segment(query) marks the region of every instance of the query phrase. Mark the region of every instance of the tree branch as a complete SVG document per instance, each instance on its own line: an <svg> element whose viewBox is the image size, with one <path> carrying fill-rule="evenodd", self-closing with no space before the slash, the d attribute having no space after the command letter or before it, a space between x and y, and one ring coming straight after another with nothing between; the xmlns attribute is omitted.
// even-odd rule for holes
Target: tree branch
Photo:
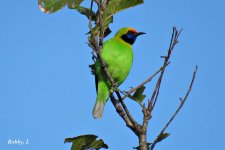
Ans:
<svg viewBox="0 0 225 150"><path fill-rule="evenodd" d="M162 79L167 65L169 61L171 54L175 46L178 42L178 39L180 34L182 30L178 31L174 26L173 28L172 35L169 48L168 51L167 56L161 56L165 59L164 62L160 75L157 82L150 101L152 101L152 108L149 104L148 107L148 108L151 112L153 110L158 98L160 88Z"/></svg>
<svg viewBox="0 0 225 150"><path fill-rule="evenodd" d="M191 82L187 92L186 93L185 97L182 99L183 98L178 98L182 101L181 102L179 106L172 116L167 123L163 128L160 133L159 133L157 137L151 145L150 150L154 150L153 149L158 142L159 142L159 138L165 131L171 123L181 109L186 101L192 89L192 88L195 78L197 71L198 67L197 65L193 73Z"/></svg>
<svg viewBox="0 0 225 150"><path fill-rule="evenodd" d="M121 97L120 93L117 91L116 90L116 94L124 110L132 123L134 125L135 129L137 129L137 131L135 131L135 135L136 134L140 131L138 131L140 127L140 126L135 120L129 111L127 107Z"/></svg>
<svg viewBox="0 0 225 150"><path fill-rule="evenodd" d="M161 68L157 70L159 71L157 71L151 76L144 81L140 84L134 88L133 88L129 91L124 94L126 95L122 97L122 101L123 100L128 97L139 88L140 88L146 84L147 83L151 81L156 75L162 71L163 67L159 67ZM170 63L169 61L167 64L167 67Z"/></svg>
<svg viewBox="0 0 225 150"><path fill-rule="evenodd" d="M154 90L152 94L151 98L148 102L148 106L147 108L143 108L142 113L143 111L143 117L142 130L144 134L144 135L146 139L146 135L148 123L151 117L152 117L151 114L154 107L157 101L157 100L159 93L161 83L162 79L163 76L166 68L168 66L170 57L173 50L175 46L178 42L178 38L182 30L178 31L177 30L174 26L171 39L170 44L167 55L167 56L162 57L165 59L163 65L158 72L160 72L160 75L157 82ZM148 144L146 142L145 145L140 145L140 149L146 150L147 149L146 145ZM140 142L143 143L143 142L144 141ZM140 140L142 140L141 138Z"/></svg>

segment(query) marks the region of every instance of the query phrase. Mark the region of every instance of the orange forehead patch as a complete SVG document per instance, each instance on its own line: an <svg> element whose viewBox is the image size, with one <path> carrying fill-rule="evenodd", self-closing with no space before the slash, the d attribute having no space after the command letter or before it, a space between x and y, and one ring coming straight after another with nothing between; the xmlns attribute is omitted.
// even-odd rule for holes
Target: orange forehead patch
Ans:
<svg viewBox="0 0 225 150"><path fill-rule="evenodd" d="M135 29L131 28L128 30L134 33L138 33L137 32Z"/></svg>

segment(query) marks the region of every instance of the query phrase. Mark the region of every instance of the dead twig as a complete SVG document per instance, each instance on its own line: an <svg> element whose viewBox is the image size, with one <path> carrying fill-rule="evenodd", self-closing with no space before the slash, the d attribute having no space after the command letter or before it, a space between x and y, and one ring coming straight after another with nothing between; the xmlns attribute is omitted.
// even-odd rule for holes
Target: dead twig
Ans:
<svg viewBox="0 0 225 150"><path fill-rule="evenodd" d="M186 101L192 89L193 84L195 79L198 67L197 65L193 73L191 82L189 86L188 91L187 91L185 96L182 100L182 98L178 98L182 101L181 102L179 106L176 110L172 116L166 124L158 135L157 137L151 145L150 148L150 150L154 150L153 149L158 142L159 142L158 137L160 137L160 135L162 135L171 123L181 109Z"/></svg>
<svg viewBox="0 0 225 150"><path fill-rule="evenodd" d="M164 62L160 75L156 84L155 88L153 92L150 100L152 103L152 108L149 104L148 106L148 108L151 112L153 110L158 98L159 93L162 79L166 68L170 58L172 52L175 46L178 42L178 39L180 34L182 30L178 31L174 26L173 28L172 35L168 51L167 56L162 57L165 59Z"/></svg>

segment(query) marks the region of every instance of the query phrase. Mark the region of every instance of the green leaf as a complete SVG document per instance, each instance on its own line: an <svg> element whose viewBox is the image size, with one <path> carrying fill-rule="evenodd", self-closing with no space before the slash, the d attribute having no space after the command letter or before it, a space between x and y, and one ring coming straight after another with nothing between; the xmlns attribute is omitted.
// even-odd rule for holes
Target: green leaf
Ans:
<svg viewBox="0 0 225 150"><path fill-rule="evenodd" d="M64 143L66 143L73 142L74 138L66 138L65 140L64 138Z"/></svg>
<svg viewBox="0 0 225 150"><path fill-rule="evenodd" d="M156 140L158 142L160 142L165 139L171 134L169 133L163 133L159 135Z"/></svg>
<svg viewBox="0 0 225 150"><path fill-rule="evenodd" d="M51 13L53 13L59 10L65 6L67 1L68 0L38 0L38 5L41 11L48 14Z"/></svg>
<svg viewBox="0 0 225 150"><path fill-rule="evenodd" d="M85 15L89 20L90 15L92 16L92 20L95 21L96 19L96 15L94 11L92 11L89 9L79 5L84 1L82 0L67 0L67 4L69 9L74 9L78 11L79 13Z"/></svg>
<svg viewBox="0 0 225 150"><path fill-rule="evenodd" d="M92 21L95 21L96 19L96 15L94 11L90 11L90 9L80 6L79 6L75 8L79 13L85 15L89 20L90 14L92 17L91 16Z"/></svg>
<svg viewBox="0 0 225 150"><path fill-rule="evenodd" d="M67 2L68 8L73 9L74 9L78 6L84 1L82 0L67 0Z"/></svg>
<svg viewBox="0 0 225 150"><path fill-rule="evenodd" d="M104 39L106 37L112 32L110 28L109 27L105 30L104 35Z"/></svg>
<svg viewBox="0 0 225 150"><path fill-rule="evenodd" d="M108 149L108 145L106 145L102 139L98 140L96 140L97 136L95 135L87 134L89 135L83 135L72 138L66 138L64 141L64 143L68 142L72 142L73 143L71 149L72 150L83 150L94 149L98 150L99 149L104 148Z"/></svg>
<svg viewBox="0 0 225 150"><path fill-rule="evenodd" d="M141 102L145 99L146 95L143 95L145 88L145 86L141 86L143 87L138 88L132 96L131 95L129 96L128 97L140 103L143 103Z"/></svg>
<svg viewBox="0 0 225 150"><path fill-rule="evenodd" d="M103 19L106 20L118 12L128 8L136 6L140 4L144 3L144 0L128 0L130 1L126 0L110 0L110 1L105 11L104 10Z"/></svg>
<svg viewBox="0 0 225 150"><path fill-rule="evenodd" d="M108 5L103 14L104 29L105 33L104 32L104 37L108 36L111 32L111 31L108 26L109 26L109 24L113 22L113 15L120 11L121 11L128 8L133 7L137 5L141 4L145 1L141 0L134 0L130 1L124 0L110 0Z"/></svg>
<svg viewBox="0 0 225 150"><path fill-rule="evenodd" d="M91 11L90 10L90 9L80 6L80 4L84 1L82 0L38 0L38 3L40 10L44 12L45 13L53 13L59 10L65 6L67 3L68 8L77 10L80 13L88 17L88 19L91 14L93 22L96 18L96 16L95 12Z"/></svg>
<svg viewBox="0 0 225 150"><path fill-rule="evenodd" d="M105 143L104 145L104 142L101 138L100 140L96 140L91 143L90 147L93 148L97 149L104 148L108 149L108 147Z"/></svg>
<svg viewBox="0 0 225 150"><path fill-rule="evenodd" d="M111 17L105 22L104 23L103 29L104 31L104 37L107 37L111 32L110 28L108 27L111 22L112 24L113 20L113 16ZM92 30L87 33L87 34L91 34L91 36L95 36L95 35L99 34L99 26L95 26Z"/></svg>

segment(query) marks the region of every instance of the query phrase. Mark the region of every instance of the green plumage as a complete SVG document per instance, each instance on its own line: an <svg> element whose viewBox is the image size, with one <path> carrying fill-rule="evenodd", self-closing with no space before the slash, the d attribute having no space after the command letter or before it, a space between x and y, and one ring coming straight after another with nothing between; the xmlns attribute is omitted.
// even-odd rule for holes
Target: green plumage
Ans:
<svg viewBox="0 0 225 150"><path fill-rule="evenodd" d="M116 82L120 85L127 77L129 73L132 66L133 58L132 45L121 38L123 35L128 34L126 33L130 30L136 31L134 29L130 28L122 28L117 32L115 36L104 43L103 48L101 54L103 59L107 65L107 68L111 76L114 80ZM101 118L103 112L104 106L107 101L109 97L110 92L109 91L111 87L109 82L106 79L103 74L100 62L99 61L97 57L97 61L94 65L95 70L96 84L97 96L95 106L93 110L93 117L96 118Z"/></svg>

